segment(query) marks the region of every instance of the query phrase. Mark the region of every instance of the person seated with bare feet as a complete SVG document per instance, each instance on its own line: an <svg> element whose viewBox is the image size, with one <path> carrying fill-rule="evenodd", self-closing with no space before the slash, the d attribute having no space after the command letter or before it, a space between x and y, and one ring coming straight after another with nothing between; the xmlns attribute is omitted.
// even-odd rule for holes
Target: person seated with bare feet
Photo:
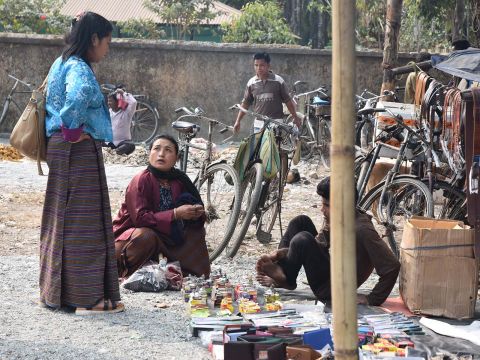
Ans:
<svg viewBox="0 0 480 360"><path fill-rule="evenodd" d="M297 216L290 222L277 250L271 254L261 256L256 265L257 281L264 286L272 286L292 290L296 288L296 280L301 267L304 267L308 282L311 289L317 298L322 301L327 301L331 299L331 282L329 249L330 245L329 227L330 213L329 209L330 191L330 178L328 177L320 181L317 187L317 193L322 199L322 211L325 221L325 225L321 232L317 232L316 228L311 219L305 215ZM356 214L356 248L357 270L357 287L361 286L369 277L374 269L380 278L369 295L357 294L357 303L361 304L379 306L386 300L395 284L400 268L400 263L388 246L379 236L372 223L369 215L357 209Z"/></svg>

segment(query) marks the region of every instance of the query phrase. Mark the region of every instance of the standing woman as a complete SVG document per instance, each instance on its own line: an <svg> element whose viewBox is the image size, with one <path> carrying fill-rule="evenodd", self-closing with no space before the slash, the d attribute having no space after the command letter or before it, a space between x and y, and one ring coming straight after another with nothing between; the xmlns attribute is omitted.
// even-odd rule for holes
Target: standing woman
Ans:
<svg viewBox="0 0 480 360"><path fill-rule="evenodd" d="M112 132L109 112L92 68L90 64L100 62L108 52L111 39L112 25L100 15L86 11L73 20L70 34L66 38L67 46L61 57L56 60L49 71L46 104L46 134L48 138L47 157L49 172L42 220L40 258L40 300L46 305L53 308L64 306L75 307L77 314L117 312L123 311L124 307L120 300L108 190L101 148L101 142L112 142Z"/></svg>

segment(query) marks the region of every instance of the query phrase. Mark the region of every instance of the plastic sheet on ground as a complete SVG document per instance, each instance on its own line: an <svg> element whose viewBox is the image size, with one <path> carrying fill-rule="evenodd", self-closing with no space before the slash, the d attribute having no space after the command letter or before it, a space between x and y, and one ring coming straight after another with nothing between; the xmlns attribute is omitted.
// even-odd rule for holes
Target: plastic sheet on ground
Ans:
<svg viewBox="0 0 480 360"><path fill-rule="evenodd" d="M422 317L419 323L425 326L437 333L446 336L468 340L475 344L480 346L480 320L473 321L470 325L452 325L442 321L426 318Z"/></svg>

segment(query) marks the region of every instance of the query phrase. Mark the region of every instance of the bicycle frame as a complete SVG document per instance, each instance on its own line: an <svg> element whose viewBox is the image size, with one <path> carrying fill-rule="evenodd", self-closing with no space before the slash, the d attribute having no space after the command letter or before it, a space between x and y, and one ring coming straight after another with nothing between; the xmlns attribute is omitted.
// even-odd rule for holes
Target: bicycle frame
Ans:
<svg viewBox="0 0 480 360"><path fill-rule="evenodd" d="M398 125L406 132L404 139L401 144L393 167L387 174L385 181L387 186L389 185L394 177L400 173L400 168L401 164L405 159L406 149L412 137L416 137L422 144L422 146L428 146L428 142L419 134L403 123L401 119L390 111L391 110L386 109L396 120ZM357 179L358 202L362 199L369 179L378 158L380 152L383 147L392 148L392 146L378 141L380 137L376 137L376 145L367 155L362 164L361 172L358 181ZM382 192L380 199L383 199L386 187ZM386 139L390 138L394 136L392 131ZM427 156L434 153L432 149L432 152L426 152ZM426 163L431 162L429 156ZM434 162L439 162L436 158ZM368 167L364 167L368 162Z"/></svg>
<svg viewBox="0 0 480 360"><path fill-rule="evenodd" d="M293 100L297 106L298 104L298 99L305 98L304 118L304 122L308 131L309 135L315 141L309 142L309 144L314 143L318 147L320 144L319 133L320 121L326 117L322 115L315 115L312 117L316 119L316 124L312 124L312 119L310 114L313 107L311 103L311 95L316 94L322 95L327 97L326 90L324 87L319 87L317 89L299 94L295 94L293 97Z"/></svg>
<svg viewBox="0 0 480 360"><path fill-rule="evenodd" d="M17 103L14 98L14 94L31 94L34 89L33 85L25 82L9 74L8 73L8 77L12 78L15 82L7 96L5 98L3 105L2 111L0 117L0 125L5 119L11 102L13 102L20 112L22 109ZM17 87L21 84L28 88L30 90L17 90Z"/></svg>
<svg viewBox="0 0 480 360"><path fill-rule="evenodd" d="M201 167L195 178L194 183L198 187L201 185L199 180L204 178L206 170L212 161L212 156L213 142L212 140L214 128L218 125L222 125L226 127L219 132L223 133L227 130L233 131L233 128L219 121L202 115L199 111L193 112L184 107L176 110L179 110L175 112L183 111L187 113L179 117L176 121L180 121L187 118L193 118L205 121L208 121L209 126L208 129L208 134L206 146L201 146L193 144L189 141L196 135L196 131L191 135L186 135L186 141L179 141L179 145L184 147L182 156L181 167L182 172L186 172L188 161L189 149L192 148L206 152L206 155L202 162ZM224 139L222 143L228 141L231 137Z"/></svg>

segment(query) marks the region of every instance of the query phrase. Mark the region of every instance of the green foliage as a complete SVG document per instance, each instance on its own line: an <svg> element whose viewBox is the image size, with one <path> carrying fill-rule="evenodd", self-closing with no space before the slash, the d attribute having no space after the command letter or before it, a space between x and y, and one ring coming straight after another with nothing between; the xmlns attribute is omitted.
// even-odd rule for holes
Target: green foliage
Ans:
<svg viewBox="0 0 480 360"><path fill-rule="evenodd" d="M270 0L266 1L259 0L246 4L242 9L242 15L230 24L224 24L222 28L224 32L223 42L234 42L280 44L293 44L297 42L298 37L292 33L283 16L282 10L276 2Z"/></svg>
<svg viewBox="0 0 480 360"><path fill-rule="evenodd" d="M0 0L0 31L12 32L29 33L56 34L62 34L69 30L70 20L60 14L60 10L64 3L64 0Z"/></svg>
<svg viewBox="0 0 480 360"><path fill-rule="evenodd" d="M329 0L311 0L313 1L309 1L307 7L307 11L312 12L310 11L315 11L315 10L321 13L327 12L327 13L331 14L331 1Z"/></svg>
<svg viewBox="0 0 480 360"><path fill-rule="evenodd" d="M177 35L177 38L184 38L188 34L192 40L193 37L193 33L198 30L199 25L202 23L207 23L215 17L215 15L212 10L213 4L213 0L145 0L145 5L162 18L165 23L173 25L180 30Z"/></svg>
<svg viewBox="0 0 480 360"><path fill-rule="evenodd" d="M403 6L402 20L399 43L401 51L415 51L426 50L432 52L440 50L441 48L448 49L450 46L450 40L453 24L455 4L455 0L405 0Z"/></svg>
<svg viewBox="0 0 480 360"><path fill-rule="evenodd" d="M356 3L358 18L356 26L356 35L358 44L366 48L383 48L383 42L385 29L384 28L386 12L386 1L382 0L357 0Z"/></svg>
<svg viewBox="0 0 480 360"><path fill-rule="evenodd" d="M141 20L134 19L124 22L118 22L117 25L119 29L121 37L124 38L151 39L158 39L165 38L166 34L164 30L159 29L157 25L154 21L150 20Z"/></svg>

